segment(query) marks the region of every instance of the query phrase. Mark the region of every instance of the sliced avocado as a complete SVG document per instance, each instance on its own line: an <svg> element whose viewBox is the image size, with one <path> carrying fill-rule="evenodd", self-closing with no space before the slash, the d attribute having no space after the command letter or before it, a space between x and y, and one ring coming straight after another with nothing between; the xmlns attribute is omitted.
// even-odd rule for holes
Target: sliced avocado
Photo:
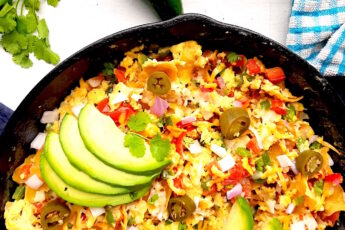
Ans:
<svg viewBox="0 0 345 230"><path fill-rule="evenodd" d="M146 150L145 155L139 158L132 155L131 154L128 148L124 147L124 140L125 134L118 128L110 117L103 114L96 109L94 105L88 104L80 111L78 122L80 134L87 149L104 162L118 169L134 173L145 174L160 170L169 164L171 160L164 160L159 162L152 157L149 146L145 142Z"/></svg>
<svg viewBox="0 0 345 230"><path fill-rule="evenodd" d="M93 193L104 194L121 194L128 193L134 190L129 188L122 187L118 187L103 183L92 178L83 172L74 167L68 160L64 153L59 140L59 135L51 131L46 138L44 149L45 155L47 160L53 169L60 178L69 185L82 191Z"/></svg>
<svg viewBox="0 0 345 230"><path fill-rule="evenodd" d="M242 198L244 197L238 197L236 201L232 207L228 217L227 218L225 222L225 227L224 229L228 230L232 229L243 230L252 230L254 226L254 221L250 206L246 199Z"/></svg>
<svg viewBox="0 0 345 230"><path fill-rule="evenodd" d="M83 206L92 207L103 207L109 205L113 206L122 204L129 203L145 195L149 191L150 186L145 187L137 191L125 194L119 195L104 195L85 192L76 189L66 184L54 171L51 167L46 159L45 154L41 154L40 167L42 176L45 182L58 196L67 201L71 203Z"/></svg>
<svg viewBox="0 0 345 230"><path fill-rule="evenodd" d="M121 171L110 166L104 163L91 153L87 149L84 144L79 132L77 119L72 115L66 114L61 123L60 130L60 142L65 153L69 161L76 167L90 176L98 180L108 183L116 185L125 186L136 186L145 184L149 183L155 177L159 175L159 172L153 175L136 175Z"/></svg>
<svg viewBox="0 0 345 230"><path fill-rule="evenodd" d="M282 221L280 221L276 218L274 218L272 219L266 223L265 224L263 227L263 230L283 230L283 226L281 222Z"/></svg>

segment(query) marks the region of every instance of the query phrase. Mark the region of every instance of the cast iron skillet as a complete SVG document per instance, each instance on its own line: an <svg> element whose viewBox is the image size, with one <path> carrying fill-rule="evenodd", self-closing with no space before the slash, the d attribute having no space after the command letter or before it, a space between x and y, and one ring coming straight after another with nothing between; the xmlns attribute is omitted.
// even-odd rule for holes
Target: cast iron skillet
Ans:
<svg viewBox="0 0 345 230"><path fill-rule="evenodd" d="M22 102L11 118L0 140L0 175L1 229L5 228L3 214L5 204L10 198L16 185L11 179L11 175L16 167L21 164L26 156L34 152L29 147L31 142L38 132L45 128L39 121L44 111L55 109L77 84L81 76L85 79L96 75L102 68L102 63L117 60L121 60L125 52L134 47L143 44L147 47L153 44L165 46L188 40L195 40L201 44L204 49L229 50L244 54L248 57L258 56L267 67L281 66L287 75L286 86L297 96L304 95L303 102L310 116L310 122L317 134L324 136L325 140L335 145L340 151L345 152L345 144L343 136L345 132L345 106L327 81L311 66L305 61L278 43L257 33L240 27L222 23L205 16L197 14L186 14L167 21L144 25L129 29L113 34L95 42L70 57L56 67L44 78L35 87ZM331 155L335 162L334 171L341 172L345 177L345 171L341 170L345 165L345 158L331 151ZM344 229L344 216L343 212L335 229Z"/></svg>

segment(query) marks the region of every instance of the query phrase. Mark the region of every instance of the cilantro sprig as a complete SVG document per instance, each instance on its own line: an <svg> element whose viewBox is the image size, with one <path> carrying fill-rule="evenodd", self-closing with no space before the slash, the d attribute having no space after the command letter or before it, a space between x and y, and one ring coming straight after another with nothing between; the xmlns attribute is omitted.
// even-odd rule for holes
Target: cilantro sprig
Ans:
<svg viewBox="0 0 345 230"><path fill-rule="evenodd" d="M158 161L163 161L165 157L169 154L171 147L170 141L166 139L167 140L162 139L162 138L158 133L150 142L150 150L153 157Z"/></svg>
<svg viewBox="0 0 345 230"><path fill-rule="evenodd" d="M129 119L128 123L128 127L129 127L131 131L135 131L139 132L145 130L146 126L151 122L150 116L145 112L144 112L141 111L136 114L131 116Z"/></svg>
<svg viewBox="0 0 345 230"><path fill-rule="evenodd" d="M0 35L2 35L0 43L4 50L12 55L12 60L17 64L24 68L28 68L34 65L29 55L32 54L39 60L43 60L48 63L56 65L60 60L59 56L51 50L48 37L49 37L49 30L46 22L44 19L40 19L37 13L40 8L40 0L2 0L0 3ZM56 6L59 0L47 0L49 5Z"/></svg>
<svg viewBox="0 0 345 230"><path fill-rule="evenodd" d="M145 142L143 138L138 135L131 133L127 133L125 136L124 146L129 148L130 153L134 156L139 158L144 156L145 154L146 147L145 146Z"/></svg>

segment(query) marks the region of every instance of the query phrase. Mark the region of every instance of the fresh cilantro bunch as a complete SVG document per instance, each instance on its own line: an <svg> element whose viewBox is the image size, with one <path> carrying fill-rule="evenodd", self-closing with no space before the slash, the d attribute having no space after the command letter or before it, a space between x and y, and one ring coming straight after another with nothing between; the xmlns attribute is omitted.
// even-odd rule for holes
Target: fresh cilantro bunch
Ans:
<svg viewBox="0 0 345 230"><path fill-rule="evenodd" d="M43 60L48 63L56 65L60 59L58 55L50 49L49 38L49 30L47 25L45 19L40 19L37 14L40 8L40 0L0 0L0 31L1 39L0 43L4 50L11 54L12 54L12 60L17 64L24 68L30 68L33 64L29 55L32 54L39 60ZM59 0L47 0L48 4L55 7Z"/></svg>

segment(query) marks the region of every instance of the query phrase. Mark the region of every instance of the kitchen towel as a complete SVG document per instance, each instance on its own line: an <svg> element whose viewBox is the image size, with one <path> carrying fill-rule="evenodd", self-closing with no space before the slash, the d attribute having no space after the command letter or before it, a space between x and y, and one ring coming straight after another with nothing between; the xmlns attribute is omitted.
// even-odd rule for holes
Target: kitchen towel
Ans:
<svg viewBox="0 0 345 230"><path fill-rule="evenodd" d="M336 75L345 76L345 0L292 0L292 7L287 38L286 43L287 47L305 59L320 71L325 76L334 76Z"/></svg>
<svg viewBox="0 0 345 230"><path fill-rule="evenodd" d="M0 136L2 132L3 131L8 120L12 114L13 111L7 107L5 106L1 103L0 104Z"/></svg>

